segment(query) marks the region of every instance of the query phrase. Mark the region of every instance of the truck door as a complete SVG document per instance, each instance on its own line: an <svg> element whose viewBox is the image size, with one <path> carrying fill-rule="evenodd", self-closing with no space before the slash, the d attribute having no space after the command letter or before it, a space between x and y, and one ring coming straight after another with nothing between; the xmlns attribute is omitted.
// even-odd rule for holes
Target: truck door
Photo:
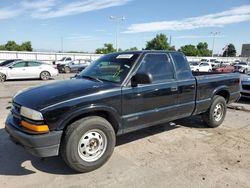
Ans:
<svg viewBox="0 0 250 188"><path fill-rule="evenodd" d="M126 132L132 131L140 128L149 126L153 124L157 124L173 119L177 116L177 99L178 93L177 82L175 78L175 73L173 65L169 58L167 54L163 53L147 53L144 57L137 71L138 72L146 72L152 74L153 82L150 84L139 84L135 88L130 85L122 88L122 102L123 124L125 125L124 130Z"/></svg>
<svg viewBox="0 0 250 188"><path fill-rule="evenodd" d="M178 82L177 81L178 91L178 102L177 100L179 107L178 112L179 118L184 117L186 117L191 115L195 107L196 93L196 81L193 75L192 74L189 64L186 59L182 54L173 52L172 54L171 52L171 56L174 62L174 64L176 68L176 74Z"/></svg>

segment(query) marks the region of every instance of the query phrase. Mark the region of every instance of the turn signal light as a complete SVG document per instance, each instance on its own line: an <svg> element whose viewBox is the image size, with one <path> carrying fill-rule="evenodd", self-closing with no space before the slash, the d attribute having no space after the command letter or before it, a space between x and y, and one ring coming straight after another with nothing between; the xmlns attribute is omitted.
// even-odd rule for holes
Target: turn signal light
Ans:
<svg viewBox="0 0 250 188"><path fill-rule="evenodd" d="M49 131L48 125L36 125L29 123L25 121L21 121L21 126L29 130L31 130L37 132L44 132L42 133L46 132L50 132Z"/></svg>

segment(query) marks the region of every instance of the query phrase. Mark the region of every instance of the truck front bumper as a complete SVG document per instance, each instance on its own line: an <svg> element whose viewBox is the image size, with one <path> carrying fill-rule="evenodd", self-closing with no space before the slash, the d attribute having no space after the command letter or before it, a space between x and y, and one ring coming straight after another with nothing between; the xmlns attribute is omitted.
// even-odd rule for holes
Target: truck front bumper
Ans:
<svg viewBox="0 0 250 188"><path fill-rule="evenodd" d="M59 150L60 142L62 134L62 131L52 131L48 133L42 134L28 134L19 130L17 127L19 125L15 125L12 114L9 114L6 120L5 125L5 129L8 133L9 134L11 139L14 143L19 144L32 154L39 157L43 157L56 156L59 154Z"/></svg>

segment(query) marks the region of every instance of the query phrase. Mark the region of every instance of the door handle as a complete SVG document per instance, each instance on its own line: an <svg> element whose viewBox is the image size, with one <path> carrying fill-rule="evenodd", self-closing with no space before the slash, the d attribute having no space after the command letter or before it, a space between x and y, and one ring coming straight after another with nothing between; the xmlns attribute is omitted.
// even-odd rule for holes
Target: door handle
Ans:
<svg viewBox="0 0 250 188"><path fill-rule="evenodd" d="M170 90L173 91L171 92L178 91L178 87L176 86L173 87L172 86Z"/></svg>

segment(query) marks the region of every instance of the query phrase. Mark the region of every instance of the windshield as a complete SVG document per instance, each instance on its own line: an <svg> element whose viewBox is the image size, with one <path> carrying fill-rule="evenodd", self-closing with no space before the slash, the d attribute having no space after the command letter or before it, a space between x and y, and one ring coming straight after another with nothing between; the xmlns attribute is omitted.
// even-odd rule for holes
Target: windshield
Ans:
<svg viewBox="0 0 250 188"><path fill-rule="evenodd" d="M139 53L131 53L127 54L123 53L124 54L112 53L114 54L109 54L102 57L93 63L91 64L79 74L79 77L90 77L95 78L99 80L112 82L117 83L122 83L123 81L126 77L129 71L133 65L136 60L138 59L139 55Z"/></svg>
<svg viewBox="0 0 250 188"><path fill-rule="evenodd" d="M198 64L197 62L191 62L190 65L195 66L199 65Z"/></svg>
<svg viewBox="0 0 250 188"><path fill-rule="evenodd" d="M207 62L209 60L205 59L201 59L201 62Z"/></svg>
<svg viewBox="0 0 250 188"><path fill-rule="evenodd" d="M1 63L0 62L0 66L8 66L6 65L10 64L16 60L7 60L5 61Z"/></svg>
<svg viewBox="0 0 250 188"><path fill-rule="evenodd" d="M240 62L240 63L237 64L239 65L246 65L248 64L244 62Z"/></svg>
<svg viewBox="0 0 250 188"><path fill-rule="evenodd" d="M58 61L63 61L67 58L65 57L64 57L60 60Z"/></svg>

